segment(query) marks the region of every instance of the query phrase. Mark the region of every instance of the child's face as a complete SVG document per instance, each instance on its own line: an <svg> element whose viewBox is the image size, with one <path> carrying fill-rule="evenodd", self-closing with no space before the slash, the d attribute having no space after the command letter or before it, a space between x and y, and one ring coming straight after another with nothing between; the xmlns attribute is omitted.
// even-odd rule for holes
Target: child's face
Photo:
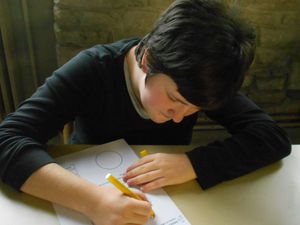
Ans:
<svg viewBox="0 0 300 225"><path fill-rule="evenodd" d="M156 75L148 77L144 87L141 91L141 102L144 108L148 114L151 120L157 123L163 123L167 121L172 120L177 123L182 122L183 118L192 114L200 110L200 108L188 102L179 92L176 84L169 76L162 74L158 74Z"/></svg>

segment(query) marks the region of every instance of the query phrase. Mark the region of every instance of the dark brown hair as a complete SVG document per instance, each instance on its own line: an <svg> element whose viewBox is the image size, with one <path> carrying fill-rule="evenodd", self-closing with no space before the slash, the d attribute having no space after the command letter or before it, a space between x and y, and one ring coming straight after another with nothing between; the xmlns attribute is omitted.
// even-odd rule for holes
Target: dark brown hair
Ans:
<svg viewBox="0 0 300 225"><path fill-rule="evenodd" d="M207 110L219 107L236 93L240 88L244 79L245 74L252 62L254 57L256 35L254 29L235 15L233 8L227 7L219 1L213 0L177 0L164 12L155 25L152 31L142 39L139 45L136 49L136 58L140 66L142 57L147 48L147 62L148 76L154 75L158 73L163 73L171 77L177 85L181 94L190 102Z"/></svg>

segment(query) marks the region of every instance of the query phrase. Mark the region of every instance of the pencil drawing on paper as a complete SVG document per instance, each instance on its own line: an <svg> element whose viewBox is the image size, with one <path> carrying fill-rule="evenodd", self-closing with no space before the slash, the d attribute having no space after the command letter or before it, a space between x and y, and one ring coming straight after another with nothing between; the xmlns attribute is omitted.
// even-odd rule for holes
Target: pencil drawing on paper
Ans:
<svg viewBox="0 0 300 225"><path fill-rule="evenodd" d="M74 174L78 176L79 176L79 174L76 168L76 165L72 164L68 164L65 166L63 167L68 170Z"/></svg>
<svg viewBox="0 0 300 225"><path fill-rule="evenodd" d="M113 151L103 151L96 155L96 163L100 168L108 170L112 169L116 169L117 168L122 164L123 160L123 159L120 153Z"/></svg>
<svg viewBox="0 0 300 225"><path fill-rule="evenodd" d="M119 140L108 144L96 146L97 148L93 147L84 151L70 154L56 159L64 168L86 180L93 183L98 186L107 186L111 184L106 181L105 176L109 173L113 174L121 183L123 180L123 174L128 166L133 164L139 159L127 143L122 140ZM156 219L147 221L147 225L190 225L184 216L168 195L163 189L160 189L147 194L147 198L153 205L156 215ZM59 221L61 225L91 225L90 221L85 216L70 209L54 204L55 209L58 215ZM134 187L133 190L137 191Z"/></svg>

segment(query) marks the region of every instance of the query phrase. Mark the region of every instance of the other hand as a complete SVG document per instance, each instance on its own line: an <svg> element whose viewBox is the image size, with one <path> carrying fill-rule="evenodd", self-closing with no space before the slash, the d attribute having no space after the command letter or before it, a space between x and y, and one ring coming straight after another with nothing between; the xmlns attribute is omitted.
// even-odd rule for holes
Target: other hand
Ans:
<svg viewBox="0 0 300 225"><path fill-rule="evenodd" d="M123 180L130 186L140 186L140 188L143 192L147 192L155 189L170 185L178 184L186 182L195 179L196 175L189 159L185 154L172 154L159 153L155 154L152 154L144 157L134 164L127 169L126 173L123 177Z"/></svg>

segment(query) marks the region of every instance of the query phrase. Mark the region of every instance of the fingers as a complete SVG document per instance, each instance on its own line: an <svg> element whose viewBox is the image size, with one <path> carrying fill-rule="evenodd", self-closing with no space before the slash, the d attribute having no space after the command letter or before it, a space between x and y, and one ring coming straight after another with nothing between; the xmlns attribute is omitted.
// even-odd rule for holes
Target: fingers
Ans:
<svg viewBox="0 0 300 225"><path fill-rule="evenodd" d="M154 156L155 154L151 155L149 155L142 158L136 163L135 163L129 167L128 167L126 172L128 172L134 169L143 165L144 164L152 162L154 160Z"/></svg>
<svg viewBox="0 0 300 225"><path fill-rule="evenodd" d="M126 180L128 181L126 181L129 186L139 186L146 183L150 182L157 179L162 178L162 174L160 170L156 170L147 172L143 172L143 170L140 171L136 173L138 174L135 176L127 176L129 177L133 177Z"/></svg>
<svg viewBox="0 0 300 225"><path fill-rule="evenodd" d="M127 168L126 173L123 177L123 179L126 183L127 181L127 180L144 173L146 173L150 171L156 170L160 168L160 165L159 160L161 155L164 155L160 153L156 153L158 154L153 154L145 156L136 163Z"/></svg>
<svg viewBox="0 0 300 225"><path fill-rule="evenodd" d="M126 182L127 180L132 178L138 175L149 172L150 171L157 169L153 164L153 162L148 162L146 163L145 163L135 167L135 168L130 169L130 170L128 169L126 173L123 177L123 178Z"/></svg>
<svg viewBox="0 0 300 225"><path fill-rule="evenodd" d="M135 203L134 209L134 213L140 215L145 216L149 216L151 212L152 208L152 204L148 201L144 201L133 199L131 200L134 200L134 205Z"/></svg>
<svg viewBox="0 0 300 225"><path fill-rule="evenodd" d="M148 178L146 173L142 175L127 181L127 184L130 186L139 186L139 189L143 192L148 192L165 186L169 185L168 180L167 178L162 176L162 175L159 171L155 171L155 172L154 176L150 176L150 174ZM143 177L147 177L145 179L146 181L143 180ZM147 198L146 201L148 201ZM146 197L145 194L144 196Z"/></svg>
<svg viewBox="0 0 300 225"><path fill-rule="evenodd" d="M162 178L155 180L148 183L144 184L140 186L141 191L146 192L147 192L163 187L168 185L167 180L168 179Z"/></svg>
<svg viewBox="0 0 300 225"><path fill-rule="evenodd" d="M164 174L161 170L160 161L160 157L164 154L157 153L159 154L154 154L146 156L139 161L128 168L126 173L123 177L123 180L130 186L140 186L141 190L143 191L148 190L146 191L152 190L156 188L161 187L162 181L164 181Z"/></svg>
<svg viewBox="0 0 300 225"><path fill-rule="evenodd" d="M131 201L132 207L131 205L132 210L130 215L126 216L128 217L127 221L130 225L130 223L135 224L146 224L151 215L152 207L151 209L151 204L150 202L142 201L134 199L130 199L133 201Z"/></svg>
<svg viewBox="0 0 300 225"><path fill-rule="evenodd" d="M128 223L131 224L146 224L150 217L149 215L142 215L136 214L132 216L132 219L128 219Z"/></svg>
<svg viewBox="0 0 300 225"><path fill-rule="evenodd" d="M139 198L140 196L142 200L149 202L149 201L144 193L140 192L135 192L138 196L139 194Z"/></svg>
<svg viewBox="0 0 300 225"><path fill-rule="evenodd" d="M123 177L124 181L130 186L139 186L141 191L146 192L169 185L180 184L192 180L196 178L196 174L190 161L185 154L171 154L157 153L145 157L135 164L128 168L126 173Z"/></svg>

